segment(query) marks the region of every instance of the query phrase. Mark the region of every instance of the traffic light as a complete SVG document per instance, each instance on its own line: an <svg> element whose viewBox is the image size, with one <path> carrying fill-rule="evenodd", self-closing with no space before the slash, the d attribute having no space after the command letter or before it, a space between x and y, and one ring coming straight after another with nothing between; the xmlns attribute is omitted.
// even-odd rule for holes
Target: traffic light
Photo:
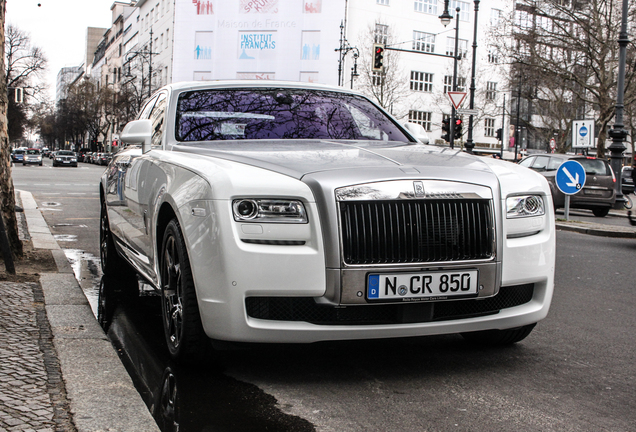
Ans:
<svg viewBox="0 0 636 432"><path fill-rule="evenodd" d="M447 117L443 119L442 124L442 131L443 133L441 137L444 141L449 142L450 142L450 118Z"/></svg>
<svg viewBox="0 0 636 432"><path fill-rule="evenodd" d="M385 48L384 44L374 44L373 47L373 65L372 70L375 71L382 71L383 67L383 57L385 49Z"/></svg>
<svg viewBox="0 0 636 432"><path fill-rule="evenodd" d="M496 130L496 139L499 141L503 140L502 139L502 135L503 131L502 128L500 128Z"/></svg>
<svg viewBox="0 0 636 432"><path fill-rule="evenodd" d="M463 123L462 119L456 119L455 123L454 132L454 139L461 139L462 135L462 127Z"/></svg>

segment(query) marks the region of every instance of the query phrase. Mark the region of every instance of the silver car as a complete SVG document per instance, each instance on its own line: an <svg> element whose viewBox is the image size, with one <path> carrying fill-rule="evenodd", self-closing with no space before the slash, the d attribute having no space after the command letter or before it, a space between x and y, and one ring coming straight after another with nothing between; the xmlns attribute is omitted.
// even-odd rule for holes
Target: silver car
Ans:
<svg viewBox="0 0 636 432"><path fill-rule="evenodd" d="M550 188L544 177L515 164L422 144L402 125L365 96L339 87L269 81L221 81L212 83L177 83L162 88L147 102L138 119L126 125L120 139L129 146L114 156L101 180L101 258L104 274L124 279L139 274L160 293L165 339L172 357L188 360L209 350L209 339L244 342L309 343L318 341L400 337L460 333L472 342L506 344L522 341L548 313L554 287L555 233Z"/></svg>

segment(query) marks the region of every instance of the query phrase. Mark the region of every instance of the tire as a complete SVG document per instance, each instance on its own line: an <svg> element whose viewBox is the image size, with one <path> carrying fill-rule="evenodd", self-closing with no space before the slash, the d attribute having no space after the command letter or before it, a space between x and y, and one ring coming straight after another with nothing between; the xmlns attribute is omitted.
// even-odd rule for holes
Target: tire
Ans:
<svg viewBox="0 0 636 432"><path fill-rule="evenodd" d="M532 331L536 325L536 323L525 326L511 329L501 330L492 330L463 333L461 334L464 339L471 343L480 345L491 346L503 346L516 343L526 338Z"/></svg>
<svg viewBox="0 0 636 432"><path fill-rule="evenodd" d="M138 288L136 282L136 273L130 266L118 253L115 247L114 241L110 230L106 206L106 203L102 200L100 216L100 258L103 275L122 281L131 282L131 287Z"/></svg>
<svg viewBox="0 0 636 432"><path fill-rule="evenodd" d="M608 207L597 207L592 209L593 214L597 217L605 217L609 212L610 208Z"/></svg>
<svg viewBox="0 0 636 432"><path fill-rule="evenodd" d="M173 219L168 224L164 233L160 258L160 273L162 305L162 318L166 343L171 357L178 362L185 363L197 362L201 360L210 352L211 343L204 332L201 321L192 273L185 243L177 220Z"/></svg>

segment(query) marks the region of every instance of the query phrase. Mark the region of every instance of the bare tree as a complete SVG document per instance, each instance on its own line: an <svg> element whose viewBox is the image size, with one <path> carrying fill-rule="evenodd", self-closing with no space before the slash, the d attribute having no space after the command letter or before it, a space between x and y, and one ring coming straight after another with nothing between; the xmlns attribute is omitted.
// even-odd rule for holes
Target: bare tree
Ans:
<svg viewBox="0 0 636 432"><path fill-rule="evenodd" d="M47 61L41 49L31 45L30 35L10 24L6 28L4 45L6 62L5 67L5 82L10 96L14 96L17 88L22 88L24 101L43 95L44 85L42 79L42 74L46 69ZM9 131L10 140L22 139L28 120L28 111L24 103L16 103L15 98L11 98L8 107Z"/></svg>
<svg viewBox="0 0 636 432"><path fill-rule="evenodd" d="M0 200L2 205L1 216L4 222L10 248L13 254L17 256L21 256L23 252L23 247L18 235L17 222L15 212L15 201L14 188L11 176L10 157L10 149L7 122L7 109L8 105L7 94L7 85L4 63L0 69ZM0 0L0 43L0 62L4 62L5 54L4 26L6 9L6 0Z"/></svg>
<svg viewBox="0 0 636 432"><path fill-rule="evenodd" d="M373 71L372 64L374 60L369 49L366 49L361 56L360 91L375 99L380 106L399 118L404 117L407 113L394 112L394 107L400 106L400 100L408 96L409 92L405 75L400 66L400 54L396 51L384 50L382 71ZM388 45L395 42L389 27L380 24L370 28L359 37L359 46L370 47L379 42ZM384 28L385 33L378 33L377 26Z"/></svg>
<svg viewBox="0 0 636 432"><path fill-rule="evenodd" d="M619 36L622 0L595 0L575 1L553 0L517 1L514 15L503 25L499 26L498 43L501 57L507 56L511 64L524 70L524 75L533 77L524 84L532 83L547 96L560 97L560 87L564 88L576 114L581 115L594 110L598 127L597 156L605 157L605 143L609 125L613 118L615 111L619 46L617 42ZM635 70L633 37L632 42L628 47L628 58L633 59L627 63L625 105L634 103ZM636 3L631 2L629 9L629 22L634 22L636 15ZM561 133L566 134L565 124L570 127L573 117L559 125Z"/></svg>

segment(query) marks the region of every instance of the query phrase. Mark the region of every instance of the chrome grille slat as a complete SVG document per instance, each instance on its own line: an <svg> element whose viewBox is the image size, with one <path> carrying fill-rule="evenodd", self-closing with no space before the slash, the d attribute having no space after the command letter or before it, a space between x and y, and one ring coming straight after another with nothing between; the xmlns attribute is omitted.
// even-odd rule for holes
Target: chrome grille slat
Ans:
<svg viewBox="0 0 636 432"><path fill-rule="evenodd" d="M486 199L424 199L420 200L355 201L339 203L341 216L343 257L346 264L356 265L431 262L450 262L455 261L489 259L494 253L491 200Z"/></svg>

